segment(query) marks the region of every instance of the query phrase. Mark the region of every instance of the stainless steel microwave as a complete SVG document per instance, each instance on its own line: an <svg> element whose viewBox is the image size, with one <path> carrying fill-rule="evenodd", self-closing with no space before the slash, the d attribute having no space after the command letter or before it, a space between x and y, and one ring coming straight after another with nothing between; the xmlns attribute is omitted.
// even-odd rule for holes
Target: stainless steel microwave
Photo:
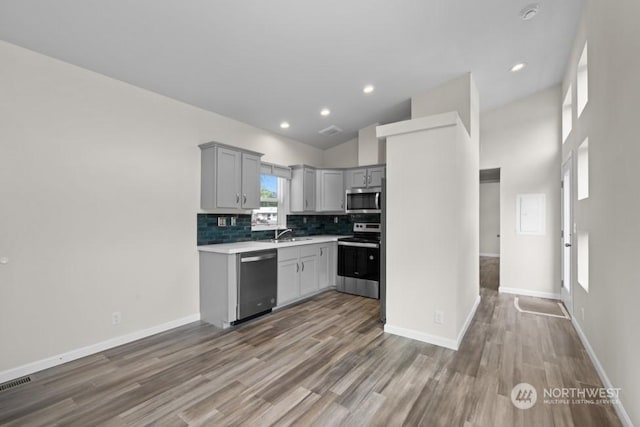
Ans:
<svg viewBox="0 0 640 427"><path fill-rule="evenodd" d="M357 188L347 189L345 198L346 202L346 213L381 213L381 199L382 195L381 191L381 187L373 187L371 188Z"/></svg>

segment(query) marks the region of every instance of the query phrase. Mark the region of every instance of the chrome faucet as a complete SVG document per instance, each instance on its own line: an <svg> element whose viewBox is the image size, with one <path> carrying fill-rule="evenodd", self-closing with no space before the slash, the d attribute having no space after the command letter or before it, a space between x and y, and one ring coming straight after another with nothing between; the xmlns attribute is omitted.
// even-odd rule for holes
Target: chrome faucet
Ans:
<svg viewBox="0 0 640 427"><path fill-rule="evenodd" d="M274 240L277 240L285 234L289 232L292 232L292 229L289 228L279 233L278 231L280 230L276 229L273 231L275 232L274 235L275 235Z"/></svg>

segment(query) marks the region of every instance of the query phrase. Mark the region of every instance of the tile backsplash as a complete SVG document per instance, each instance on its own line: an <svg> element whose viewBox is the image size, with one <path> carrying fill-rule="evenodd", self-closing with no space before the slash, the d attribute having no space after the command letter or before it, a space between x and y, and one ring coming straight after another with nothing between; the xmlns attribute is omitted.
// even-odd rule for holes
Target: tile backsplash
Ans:
<svg viewBox="0 0 640 427"><path fill-rule="evenodd" d="M215 214L197 214L197 239L198 245L239 242L243 241L269 239L274 237L274 231L251 231L251 215ZM293 236L332 235L347 235L352 234L353 222L380 222L380 214L351 214L349 215L287 215L287 227L293 229ZM218 217L226 217L227 227L218 227ZM236 225L231 226L231 217L236 218ZM338 222L334 223L337 217Z"/></svg>

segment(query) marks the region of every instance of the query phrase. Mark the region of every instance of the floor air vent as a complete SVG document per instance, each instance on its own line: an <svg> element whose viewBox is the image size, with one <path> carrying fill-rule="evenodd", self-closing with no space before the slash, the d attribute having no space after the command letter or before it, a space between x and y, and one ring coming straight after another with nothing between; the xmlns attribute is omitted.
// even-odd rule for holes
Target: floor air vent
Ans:
<svg viewBox="0 0 640 427"><path fill-rule="evenodd" d="M328 127L317 132L320 134L324 136L332 136L337 134L343 131L343 130L335 125L332 125Z"/></svg>
<svg viewBox="0 0 640 427"><path fill-rule="evenodd" d="M16 387L23 384L31 382L31 378L28 376L20 378L0 384L0 392Z"/></svg>

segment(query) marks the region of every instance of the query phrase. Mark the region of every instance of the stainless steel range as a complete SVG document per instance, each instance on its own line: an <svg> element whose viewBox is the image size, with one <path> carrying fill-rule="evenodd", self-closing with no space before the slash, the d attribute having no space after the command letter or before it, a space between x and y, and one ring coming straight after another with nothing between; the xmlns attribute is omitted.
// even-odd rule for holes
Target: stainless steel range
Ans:
<svg viewBox="0 0 640 427"><path fill-rule="evenodd" d="M338 291L372 298L379 299L380 263L380 243L381 229L379 223L355 223L353 229L354 233L352 237L338 239L338 268L337 287Z"/></svg>

